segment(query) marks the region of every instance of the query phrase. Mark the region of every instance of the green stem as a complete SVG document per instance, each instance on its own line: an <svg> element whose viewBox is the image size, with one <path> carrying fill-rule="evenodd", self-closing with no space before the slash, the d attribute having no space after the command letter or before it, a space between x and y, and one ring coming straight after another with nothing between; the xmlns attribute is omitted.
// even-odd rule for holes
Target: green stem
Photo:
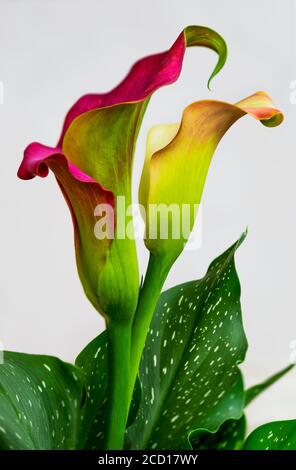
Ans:
<svg viewBox="0 0 296 470"><path fill-rule="evenodd" d="M108 360L109 364L108 373L108 416L107 423L106 450L122 450L124 443L124 435L127 421L129 406L129 384L130 362L131 333L132 327L132 323L120 323L110 321L107 325L109 336L109 345Z"/></svg>
<svg viewBox="0 0 296 470"><path fill-rule="evenodd" d="M131 356L130 383L130 400L131 398L134 386L137 376L142 354L152 318L164 283L168 274L171 264L168 265L161 257L150 254L149 261L145 278L139 297L137 308L135 313L132 333Z"/></svg>

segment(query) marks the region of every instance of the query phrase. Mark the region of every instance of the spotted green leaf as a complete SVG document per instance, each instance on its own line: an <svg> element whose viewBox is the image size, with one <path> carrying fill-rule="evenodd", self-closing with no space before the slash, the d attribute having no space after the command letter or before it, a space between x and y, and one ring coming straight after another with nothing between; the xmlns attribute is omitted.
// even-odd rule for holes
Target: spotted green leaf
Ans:
<svg viewBox="0 0 296 470"><path fill-rule="evenodd" d="M243 329L240 302L240 287L234 264L234 253L246 235L243 235L240 240L214 261L203 279L186 283L168 290L162 294L154 315L140 366L140 377L142 384L142 401L139 413L134 423L128 430L128 447L135 449L185 449L191 447L190 443L203 429L214 433L227 419L239 419L243 415L244 394L241 374L237 366L244 358L247 347L247 343Z"/></svg>
<svg viewBox="0 0 296 470"><path fill-rule="evenodd" d="M245 444L244 449L249 450L296 450L296 420L288 420L286 421L280 421L268 423L261 426L252 432L247 439Z"/></svg>
<svg viewBox="0 0 296 470"><path fill-rule="evenodd" d="M215 433L206 432L202 431L198 434L196 434L195 438L192 443L192 447L197 450L239 450L243 445L245 439L246 427L246 419L244 415L240 419L236 420L228 420L222 424L218 431Z"/></svg>
<svg viewBox="0 0 296 470"><path fill-rule="evenodd" d="M246 419L244 415L238 420L229 420L222 424L216 433L212 433L204 431L200 431L200 433L196 435L192 443L193 448L199 450L237 450L242 448L245 439L246 431ZM253 386L245 391L245 407L258 396L281 378L294 367L294 365L290 365L261 383Z"/></svg>
<svg viewBox="0 0 296 470"><path fill-rule="evenodd" d="M80 413L80 424L77 442L77 449L104 450L104 441L105 433L107 396L108 386L108 340L107 331L105 331L89 343L76 359L76 364L81 370L83 374L86 391L86 395L84 403ZM129 416L128 426L134 421L140 404L141 390L139 381L136 381L134 394Z"/></svg>
<svg viewBox="0 0 296 470"><path fill-rule="evenodd" d="M0 365L0 449L75 449L79 412L83 393L83 386L80 371L75 367L65 363L55 357L8 352L4 352L4 363Z"/></svg>
<svg viewBox="0 0 296 470"><path fill-rule="evenodd" d="M106 413L107 391L108 376L107 363L108 341L107 332L105 331L89 343L76 359L76 365L81 369L84 376L86 391L86 395L84 404L81 410L80 423L80 427L78 435L77 446L80 449L103 449L103 444Z"/></svg>
<svg viewBox="0 0 296 470"><path fill-rule="evenodd" d="M216 433L212 433L203 431L200 431L200 434L196 435L192 443L193 448L199 450L237 450L242 448L245 439L246 431L246 419L244 415L238 420L229 420L222 424ZM245 391L245 406L252 402L258 396L281 378L295 366L290 364L289 366L280 371L261 383L253 386Z"/></svg>

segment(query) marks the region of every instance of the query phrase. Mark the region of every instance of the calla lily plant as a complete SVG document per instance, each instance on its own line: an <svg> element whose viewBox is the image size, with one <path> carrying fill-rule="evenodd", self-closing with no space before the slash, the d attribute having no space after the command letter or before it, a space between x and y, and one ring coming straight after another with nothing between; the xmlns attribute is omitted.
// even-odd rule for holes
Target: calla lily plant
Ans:
<svg viewBox="0 0 296 470"><path fill-rule="evenodd" d="M196 216L195 206L200 203L209 167L216 148L226 131L241 117L249 115L268 127L274 127L282 122L283 116L266 93L258 92L234 104L212 100L197 101L186 106L179 123L157 125L149 131L139 191L139 202L145 210L146 233L145 244L151 254L144 282L140 286L135 237L119 237L119 197L124 197L126 206L132 204L132 176L134 153L141 124L152 94L160 88L176 81L181 72L184 55L187 47L199 46L211 49L219 56L209 81L222 69L228 56L224 39L213 30L202 26L189 26L182 31L169 50L139 60L120 84L108 93L83 95L67 112L58 143L52 147L34 141L25 150L23 160L17 174L23 180L47 176L49 169L53 173L70 210L74 228L75 248L78 272L86 296L98 312L105 317L109 343L108 390L108 408L105 441L105 449L122 449L130 406L147 335L163 285L172 266L185 247L187 236L174 236L177 221L169 214L167 237L161 237L157 223L162 216L151 218L153 211L161 206L177 207L180 211L179 225L186 224L188 233L192 231ZM107 213L113 229L111 236L97 237L94 226ZM190 208L186 216L181 210L184 205ZM132 216L124 215L124 222L129 223Z"/></svg>

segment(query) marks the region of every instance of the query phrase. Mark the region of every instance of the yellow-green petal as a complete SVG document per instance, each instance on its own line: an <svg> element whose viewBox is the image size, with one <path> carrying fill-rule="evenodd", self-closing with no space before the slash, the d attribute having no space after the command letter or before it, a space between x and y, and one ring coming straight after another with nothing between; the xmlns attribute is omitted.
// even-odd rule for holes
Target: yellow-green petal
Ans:
<svg viewBox="0 0 296 470"><path fill-rule="evenodd" d="M140 185L139 197L146 210L146 246L154 254L160 255L169 263L173 262L181 252L188 238L182 235L182 225L189 225L190 231L192 230L196 214L196 207L200 202L208 170L216 147L227 130L241 117L248 114L259 120L266 126L271 127L279 125L283 119L283 115L273 104L270 97L265 92L258 92L234 105L220 101L208 100L196 102L190 105L184 110L181 124L158 126L152 128L148 135L146 159ZM174 220L170 212L165 222L165 212L155 220L155 208L164 204L168 208L178 206L180 214L180 220ZM161 223L168 223L168 239L161 238L160 227ZM176 240L176 223L179 224L180 237ZM184 215L184 204L190 209Z"/></svg>

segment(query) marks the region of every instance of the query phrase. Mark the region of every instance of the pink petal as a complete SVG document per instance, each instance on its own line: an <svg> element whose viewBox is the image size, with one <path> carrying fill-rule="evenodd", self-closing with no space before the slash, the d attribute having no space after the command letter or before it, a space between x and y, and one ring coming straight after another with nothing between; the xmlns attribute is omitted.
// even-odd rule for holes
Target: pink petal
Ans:
<svg viewBox="0 0 296 470"><path fill-rule="evenodd" d="M44 177L48 176L49 168L48 163L51 158L55 158L63 165L67 165L69 173L78 181L88 183L98 183L92 178L84 173L73 164L67 160L58 147L57 148L46 146L37 142L33 142L24 150L24 157L18 171L18 177L24 180L28 180L34 178L35 176Z"/></svg>
<svg viewBox="0 0 296 470"><path fill-rule="evenodd" d="M81 97L71 108L66 116L61 136L58 145L61 146L64 135L73 120L81 114L98 108L110 106L117 104L143 100L163 85L168 85L176 81L180 74L185 50L185 37L183 31L170 49L164 52L152 55L144 58L135 63L128 74L121 83L109 92L101 94L88 94Z"/></svg>

